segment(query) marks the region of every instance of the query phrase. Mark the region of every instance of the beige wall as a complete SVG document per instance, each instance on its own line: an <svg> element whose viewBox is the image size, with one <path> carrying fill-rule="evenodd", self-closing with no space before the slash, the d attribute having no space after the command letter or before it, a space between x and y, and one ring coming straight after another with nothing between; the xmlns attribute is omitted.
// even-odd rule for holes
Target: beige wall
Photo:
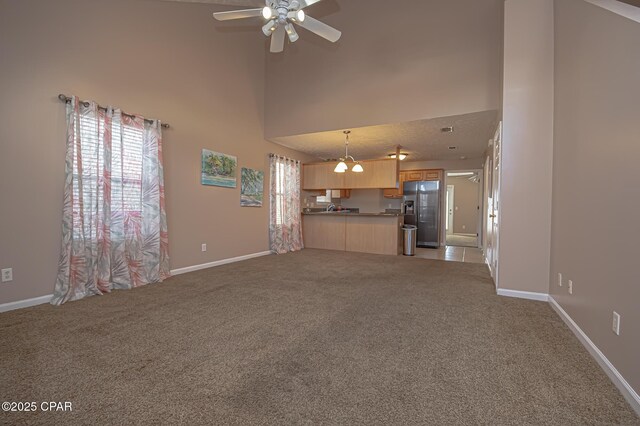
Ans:
<svg viewBox="0 0 640 426"><path fill-rule="evenodd" d="M58 93L73 94L166 121L173 127L164 133L166 193L172 269L268 250L268 208L239 208L239 190L199 185L200 150L207 148L238 156L239 165L268 171L268 152L279 152L308 161L312 159L265 141L263 135L265 41L256 32L221 30L211 17L211 11L225 9L219 6L149 1L109 0L0 0L0 215L0 268L13 267L14 282L0 284L0 304L52 293L59 253L65 146L65 122L64 105L55 99ZM208 243L208 252L201 253L200 243Z"/></svg>
<svg viewBox="0 0 640 426"><path fill-rule="evenodd" d="M461 234L474 234L479 233L478 225L480 212L478 208L480 204L479 183L471 181L466 177L448 177L445 184L454 186L454 209L453 232Z"/></svg>
<svg viewBox="0 0 640 426"><path fill-rule="evenodd" d="M343 1L325 0L309 9L310 14L343 31L343 36L337 44L332 44L305 31L294 45L287 45L284 55L270 55L267 59L267 99L272 99L279 107L266 109L266 137L287 136L320 131L394 123L482 111L500 109L501 44L502 36L502 0L425 0L406 2L398 7L387 0L353 0Z"/></svg>
<svg viewBox="0 0 640 426"><path fill-rule="evenodd" d="M505 0L503 119L501 201L499 216L500 226L498 272L498 288L543 293L548 293L549 250L550 246L552 170L553 142L553 75L554 71L553 0Z"/></svg>
<svg viewBox="0 0 640 426"><path fill-rule="evenodd" d="M640 110L640 24L579 0L556 1L555 14L556 47L555 64L556 73L552 237L550 290L551 294L635 389L640 393L640 308L640 286L637 263L640 234L640 177L639 160ZM616 336L611 329L613 310L621 314L621 336ZM558 287L557 272L564 274L565 286ZM573 295L568 294L566 284L567 279L573 280Z"/></svg>

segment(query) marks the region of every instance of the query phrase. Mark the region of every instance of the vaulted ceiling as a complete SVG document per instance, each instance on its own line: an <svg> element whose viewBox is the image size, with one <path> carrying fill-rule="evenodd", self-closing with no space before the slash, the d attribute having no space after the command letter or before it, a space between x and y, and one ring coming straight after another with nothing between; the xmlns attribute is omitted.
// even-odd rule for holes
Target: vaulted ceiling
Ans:
<svg viewBox="0 0 640 426"><path fill-rule="evenodd" d="M383 158L400 144L410 155L410 160L445 160L481 157L499 118L502 32L502 0L404 0L401 7L391 7L388 0L323 0L308 10L311 15L343 31L343 38L336 44L329 43L308 32L302 32L299 42L287 45L283 54L266 54L265 135L268 140L321 158L334 158L344 154L344 128L352 129L351 148L358 159ZM264 6L264 0L162 0L189 3L206 3L238 8ZM255 19L256 43L261 43L260 20L253 18L241 23L229 22L224 27L226 32L246 31ZM452 134L441 134L440 127L454 126ZM211 26L223 26L212 19Z"/></svg>

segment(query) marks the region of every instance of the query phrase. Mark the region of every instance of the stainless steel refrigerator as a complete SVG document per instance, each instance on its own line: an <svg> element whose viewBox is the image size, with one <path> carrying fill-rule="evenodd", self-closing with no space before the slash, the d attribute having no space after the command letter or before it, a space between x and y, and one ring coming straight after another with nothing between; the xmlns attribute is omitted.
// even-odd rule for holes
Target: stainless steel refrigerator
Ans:
<svg viewBox="0 0 640 426"><path fill-rule="evenodd" d="M405 224L413 225L417 226L417 247L439 248L440 222L440 209L439 205L440 189L440 181L413 181L411 182L404 182L403 189L403 209Z"/></svg>

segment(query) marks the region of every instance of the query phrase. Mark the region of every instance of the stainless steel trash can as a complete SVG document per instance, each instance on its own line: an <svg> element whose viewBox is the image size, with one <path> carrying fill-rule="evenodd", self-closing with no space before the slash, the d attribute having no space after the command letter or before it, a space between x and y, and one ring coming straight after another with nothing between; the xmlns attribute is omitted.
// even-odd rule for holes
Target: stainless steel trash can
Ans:
<svg viewBox="0 0 640 426"><path fill-rule="evenodd" d="M403 254L406 256L413 256L415 255L417 235L417 227L413 225L404 225L402 229L403 229L404 239Z"/></svg>

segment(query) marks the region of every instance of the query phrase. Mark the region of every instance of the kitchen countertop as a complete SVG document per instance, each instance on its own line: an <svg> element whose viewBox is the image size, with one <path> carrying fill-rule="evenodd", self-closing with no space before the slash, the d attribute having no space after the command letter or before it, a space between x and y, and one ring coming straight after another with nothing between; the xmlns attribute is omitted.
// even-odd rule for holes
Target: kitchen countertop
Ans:
<svg viewBox="0 0 640 426"><path fill-rule="evenodd" d="M303 212L302 215L309 215L332 216L372 216L393 217L397 217L404 216L404 214L398 213L370 213L354 212L350 212L332 211L330 212L323 211L319 212Z"/></svg>

